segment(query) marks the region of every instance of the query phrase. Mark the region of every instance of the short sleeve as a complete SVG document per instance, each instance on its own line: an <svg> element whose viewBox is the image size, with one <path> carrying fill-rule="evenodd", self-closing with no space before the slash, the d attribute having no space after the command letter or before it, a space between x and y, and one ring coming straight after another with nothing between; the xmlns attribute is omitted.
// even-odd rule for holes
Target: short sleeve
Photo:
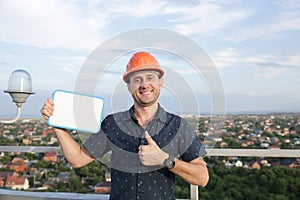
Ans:
<svg viewBox="0 0 300 200"><path fill-rule="evenodd" d="M182 130L180 142L181 146L180 148L184 151L183 152L180 157L183 161L189 162L192 160L196 159L196 158L205 156L207 153L204 147L200 141L197 135L188 122L184 119L182 119L181 124L181 130Z"/></svg>
<svg viewBox="0 0 300 200"><path fill-rule="evenodd" d="M102 127L101 129L98 133L94 134L91 134L90 136L87 140L83 145L83 146L94 158L99 159L106 153L109 151L110 151L108 143L108 140L102 129ZM101 127L105 124L107 120L103 120Z"/></svg>

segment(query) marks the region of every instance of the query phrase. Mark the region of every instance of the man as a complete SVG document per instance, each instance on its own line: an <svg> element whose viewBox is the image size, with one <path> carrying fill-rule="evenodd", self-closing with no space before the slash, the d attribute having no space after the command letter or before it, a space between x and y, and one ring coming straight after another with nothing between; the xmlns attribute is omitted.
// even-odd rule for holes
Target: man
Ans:
<svg viewBox="0 0 300 200"><path fill-rule="evenodd" d="M206 153L196 135L186 120L176 115L167 112L162 108L158 102L159 95L164 83L163 78L164 72L155 58L147 52L138 52L133 55L128 64L122 79L127 83L128 91L133 95L134 105L129 110L109 115L104 119L101 125L101 131L96 134L92 134L83 146L79 146L65 130L56 128L55 131L64 155L74 168L80 167L100 158L106 153L111 151L111 188L110 199L147 199L151 200L156 199L175 199L174 195L175 185L175 173L191 184L198 185L204 187L207 183L209 179L208 171L205 162L201 159ZM49 98L45 103L41 111L45 119L52 115L54 111L54 106L53 101Z"/></svg>

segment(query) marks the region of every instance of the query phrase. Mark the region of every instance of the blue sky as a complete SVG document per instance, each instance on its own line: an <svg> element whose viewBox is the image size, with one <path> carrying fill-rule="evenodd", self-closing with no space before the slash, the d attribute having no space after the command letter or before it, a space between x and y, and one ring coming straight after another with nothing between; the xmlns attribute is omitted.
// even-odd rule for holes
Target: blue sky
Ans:
<svg viewBox="0 0 300 200"><path fill-rule="evenodd" d="M84 62L91 53L95 49L104 42L124 32L151 27L169 30L182 34L194 41L207 53L217 69L222 80L226 96L226 112L300 112L300 1L294 0L266 0L248 1L236 0L170 1L156 1L152 0L138 1L109 1L99 0L81 1L73 0L61 1L57 0L45 1L29 0L25 1L9 0L0 0L0 89L7 89L8 79L12 71L19 68L26 69L32 76L35 95L29 97L28 101L23 107L23 116L37 115L46 97L51 95L52 91L56 89L74 90L77 77ZM112 98L107 96L111 90L110 86L115 87L122 76L128 57L124 57L115 62L120 68L111 68L113 72L108 75L108 81L99 86L105 98ZM15 107L7 94L0 94L1 116L10 117L15 114ZM201 95L196 98L203 99L203 107L208 102L207 95L210 91L205 91L203 84L199 88ZM197 87L194 76L183 76L195 91ZM161 103L170 104L175 99L168 99L167 89ZM188 104L188 100L180 99L180 104ZM190 67L186 67L179 72L184 74L184 70L189 71ZM167 56L162 56L161 60L167 60ZM203 112L207 112L206 108L201 108ZM170 58L169 65L173 64Z"/></svg>

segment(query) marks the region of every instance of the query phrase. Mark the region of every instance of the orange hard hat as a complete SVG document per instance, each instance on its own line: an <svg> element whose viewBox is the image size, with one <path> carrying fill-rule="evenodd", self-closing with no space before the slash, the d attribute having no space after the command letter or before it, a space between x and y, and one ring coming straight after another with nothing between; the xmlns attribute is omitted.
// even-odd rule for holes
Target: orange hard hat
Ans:
<svg viewBox="0 0 300 200"><path fill-rule="evenodd" d="M131 73L146 70L151 70L159 72L159 78L160 78L164 75L164 71L160 68L160 66L158 62L150 53L146 52L137 52L132 56L127 65L125 73L123 75L123 79L127 84L129 81L129 76Z"/></svg>

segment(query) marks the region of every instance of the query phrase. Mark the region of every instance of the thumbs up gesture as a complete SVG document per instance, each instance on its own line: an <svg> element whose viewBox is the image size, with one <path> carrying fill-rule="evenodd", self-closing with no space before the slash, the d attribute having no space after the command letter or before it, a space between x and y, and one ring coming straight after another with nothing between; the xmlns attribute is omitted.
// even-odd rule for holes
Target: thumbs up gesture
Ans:
<svg viewBox="0 0 300 200"><path fill-rule="evenodd" d="M162 151L158 145L156 143L151 137L148 133L149 132L145 131L145 137L147 141L148 144L146 145L140 145L138 154L141 162L142 162L143 165L148 166L153 166L158 165L163 166L164 160L168 158L169 156L166 152Z"/></svg>

